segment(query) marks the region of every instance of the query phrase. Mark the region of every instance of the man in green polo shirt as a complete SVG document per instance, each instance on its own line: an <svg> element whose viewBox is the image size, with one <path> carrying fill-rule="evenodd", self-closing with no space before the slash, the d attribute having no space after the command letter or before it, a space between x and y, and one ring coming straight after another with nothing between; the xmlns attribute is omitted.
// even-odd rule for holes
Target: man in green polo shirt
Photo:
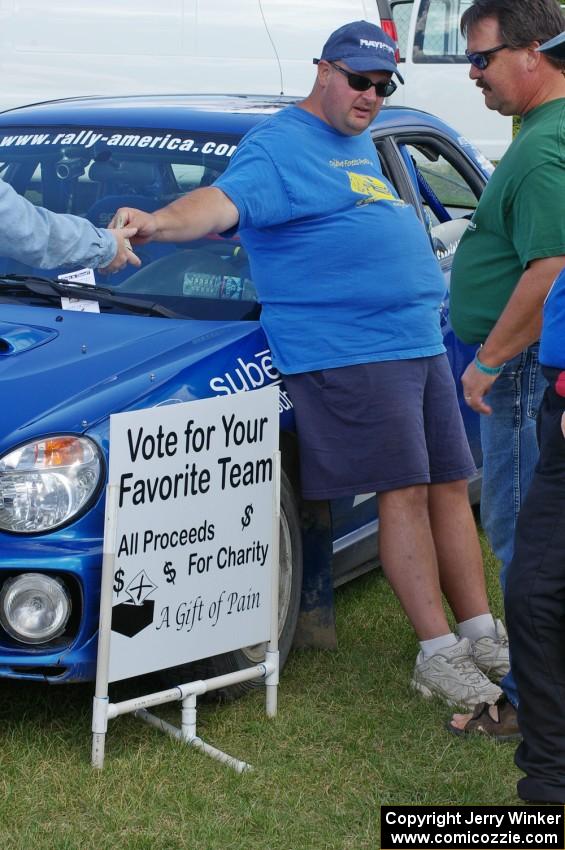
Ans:
<svg viewBox="0 0 565 850"><path fill-rule="evenodd" d="M486 106L507 116L521 115L522 128L492 175L455 256L451 281L451 318L455 332L463 341L482 345L462 378L466 403L481 415L481 439L483 451L483 484L480 516L493 550L502 563L501 580L504 588L506 570L513 555L515 525L519 509L528 489L538 455L534 421L546 385L537 362L543 302L552 282L565 263L565 62L537 51L538 46L563 31L564 24L558 0L475 0L462 16L461 29L467 37L467 57L471 63L470 76L484 96ZM501 683L505 696L491 709L481 704L472 716L455 715L451 728L461 733L478 731L501 739L519 734L515 708L519 699L511 672Z"/></svg>

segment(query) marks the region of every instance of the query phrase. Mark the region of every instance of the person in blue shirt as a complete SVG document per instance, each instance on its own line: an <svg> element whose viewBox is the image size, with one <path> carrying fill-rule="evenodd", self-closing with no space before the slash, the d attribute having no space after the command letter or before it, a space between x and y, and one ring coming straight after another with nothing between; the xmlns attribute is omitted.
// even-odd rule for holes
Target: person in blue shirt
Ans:
<svg viewBox="0 0 565 850"><path fill-rule="evenodd" d="M379 551L384 570L421 642L411 683L423 696L439 695L450 704L472 706L478 699L494 703L501 691L487 676L498 678L508 670L508 649L503 625L492 618L487 601L480 548L467 493L467 479L474 471L439 326L439 306L446 287L425 230L412 207L400 200L384 176L368 128L396 84L395 44L380 28L365 21L355 21L332 32L318 60L316 81L310 96L263 121L247 134L227 169L211 187L198 189L152 214L124 207L117 213L137 229L136 241L190 241L209 234L239 231L262 308L261 319L277 366L293 403L299 444L302 496L312 504L355 494L377 493L380 522ZM453 610L460 634L451 633L442 604L442 591Z"/></svg>
<svg viewBox="0 0 565 850"><path fill-rule="evenodd" d="M128 246L127 240L137 232L132 227L111 230L97 228L87 220L73 215L56 213L34 205L15 191L11 185L0 179L0 255L38 268L52 268L68 265L82 265L86 267L100 268L107 273L115 272L129 263L135 266L141 265L140 261Z"/></svg>

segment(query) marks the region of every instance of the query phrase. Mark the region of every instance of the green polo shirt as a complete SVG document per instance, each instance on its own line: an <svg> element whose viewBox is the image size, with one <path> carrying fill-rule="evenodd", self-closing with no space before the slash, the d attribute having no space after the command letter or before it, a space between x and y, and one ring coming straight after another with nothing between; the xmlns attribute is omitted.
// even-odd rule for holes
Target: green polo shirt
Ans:
<svg viewBox="0 0 565 850"><path fill-rule="evenodd" d="M521 129L496 168L484 191L474 215L455 253L451 279L450 316L455 333L466 343L483 342L498 319L522 274L532 260L565 254L565 97L545 103L523 116Z"/></svg>

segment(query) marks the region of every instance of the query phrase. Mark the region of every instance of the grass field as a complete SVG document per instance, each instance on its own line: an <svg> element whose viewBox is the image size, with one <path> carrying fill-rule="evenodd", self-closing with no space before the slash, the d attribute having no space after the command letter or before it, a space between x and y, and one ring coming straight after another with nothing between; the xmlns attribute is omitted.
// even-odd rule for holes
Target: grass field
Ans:
<svg viewBox="0 0 565 850"><path fill-rule="evenodd" d="M0 850L178 850L225 850L230 847L258 850L370 850L379 847L379 805L384 804L516 804L515 783L519 773L513 765L514 745L455 738L444 729L449 712L440 702L427 702L411 692L408 685L416 651L415 639L383 576L375 572L337 591L338 652L305 651L292 654L279 689L279 714L275 720L266 719L260 692L232 704L206 704L199 708L199 732L205 740L253 764L254 771L240 775L127 716L110 722L104 771L95 771L90 766L92 686L43 687L17 682L3 682L0 709ZM494 608L500 614L500 598L493 560L485 553ZM177 725L179 721L177 705L163 707L159 713ZM132 683L123 683L111 692L112 699L122 698Z"/></svg>

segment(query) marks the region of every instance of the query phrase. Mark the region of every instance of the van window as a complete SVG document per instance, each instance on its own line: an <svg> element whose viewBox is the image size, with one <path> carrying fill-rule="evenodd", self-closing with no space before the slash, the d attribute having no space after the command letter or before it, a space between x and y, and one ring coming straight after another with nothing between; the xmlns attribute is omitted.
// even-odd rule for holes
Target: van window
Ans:
<svg viewBox="0 0 565 850"><path fill-rule="evenodd" d="M471 0L421 0L414 38L413 57L414 63L468 63L464 53L466 46L466 40L460 32L460 20L463 13L471 4Z"/></svg>
<svg viewBox="0 0 565 850"><path fill-rule="evenodd" d="M391 13L396 27L397 35L397 41L399 53L399 61L404 62L406 58L408 47L408 39L414 0L397 0L391 3Z"/></svg>

